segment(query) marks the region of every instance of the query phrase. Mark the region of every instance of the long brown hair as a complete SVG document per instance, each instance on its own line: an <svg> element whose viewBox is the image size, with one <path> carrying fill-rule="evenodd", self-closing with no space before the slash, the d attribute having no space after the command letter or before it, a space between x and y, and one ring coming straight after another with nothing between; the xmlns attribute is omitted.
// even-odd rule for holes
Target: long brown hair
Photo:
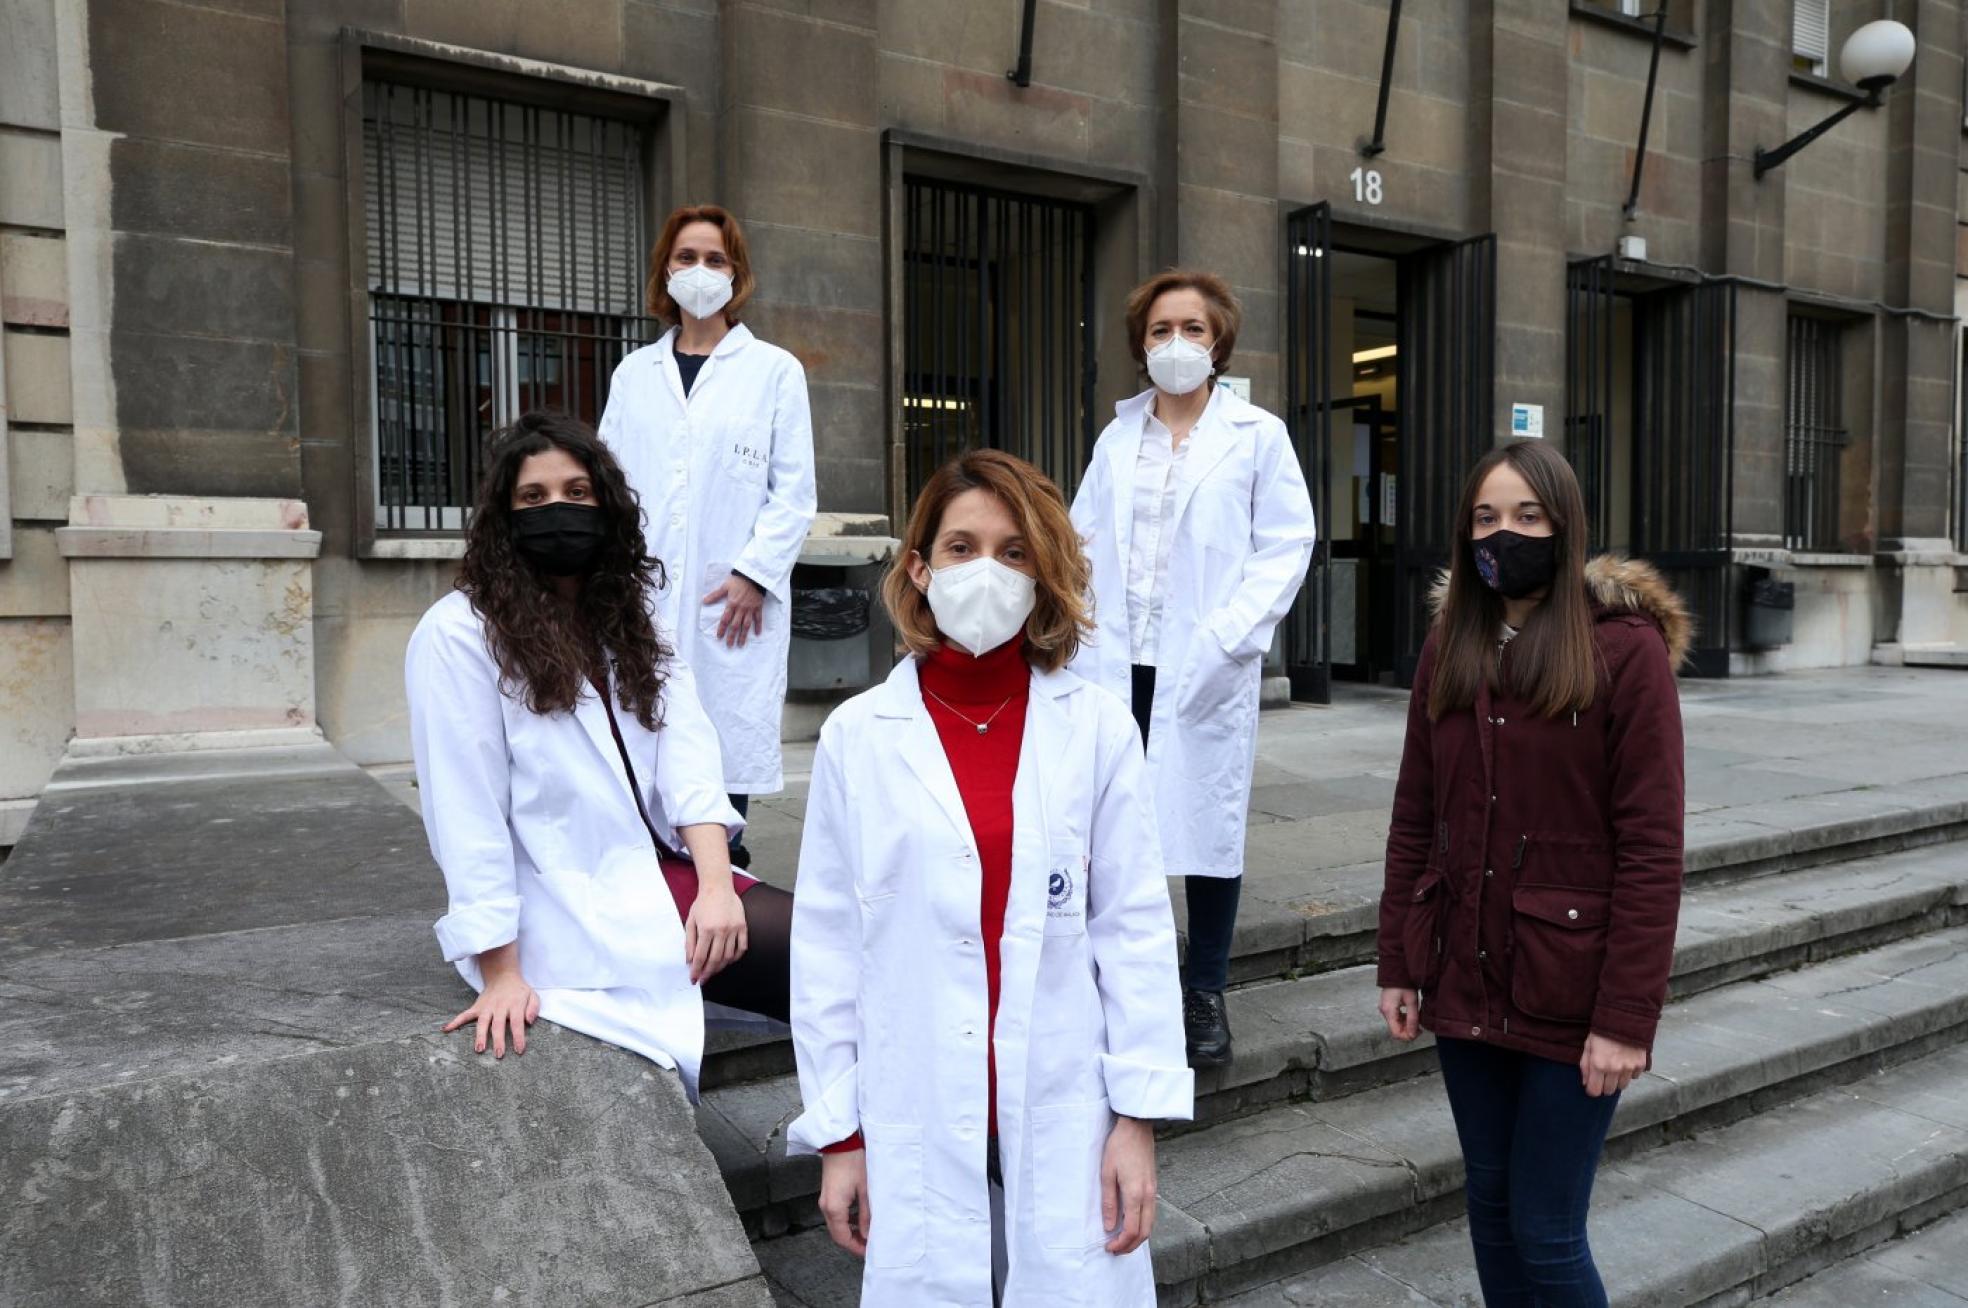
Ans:
<svg viewBox="0 0 1968 1308"><path fill-rule="evenodd" d="M1455 544L1443 602L1435 621L1436 651L1429 696L1430 719L1473 706L1482 685L1530 702L1535 712L1548 718L1589 708L1599 677L1592 611L1585 581L1587 522L1583 499L1575 474L1566 459L1542 440L1528 439L1493 448L1476 463L1463 488L1450 535ZM1508 648L1508 658L1499 660L1495 651L1505 612L1504 599L1478 576L1469 546L1481 486L1495 469L1507 463L1524 479L1550 519L1556 539L1557 568L1550 590Z"/></svg>
<svg viewBox="0 0 1968 1308"><path fill-rule="evenodd" d="M656 730L661 722L661 693L672 650L661 638L649 616L650 596L663 585L662 565L647 555L639 501L614 456L585 423L564 415L534 412L494 435L457 583L484 621L489 647L501 671L501 689L541 715L573 710L591 673L600 673L604 656L613 660L618 701L646 730ZM526 459L553 449L565 450L588 470L597 512L607 515L609 530L571 610L545 576L519 554L512 541L512 497Z"/></svg>
<svg viewBox="0 0 1968 1308"><path fill-rule="evenodd" d="M946 507L958 496L974 488L988 491L1003 503L1017 525L1033 560L1037 583L1036 604L1024 627L1028 662L1044 671L1054 671L1070 662L1092 629L1085 598L1090 582L1090 567L1059 488L1033 464L1000 450L982 449L961 454L934 473L916 499L899 552L882 583L882 599L899 636L910 651L918 656L934 651L943 640L927 601L908 574L908 560L913 553L929 561Z"/></svg>
<svg viewBox="0 0 1968 1308"><path fill-rule="evenodd" d="M697 222L707 223L719 229L733 275L731 298L721 313L728 326L740 322L740 312L757 287L749 256L748 244L742 228L735 216L717 205L680 206L670 214L651 250L645 290L646 305L651 316L673 323L680 322L680 312L667 290L668 274L667 265L683 228Z"/></svg>

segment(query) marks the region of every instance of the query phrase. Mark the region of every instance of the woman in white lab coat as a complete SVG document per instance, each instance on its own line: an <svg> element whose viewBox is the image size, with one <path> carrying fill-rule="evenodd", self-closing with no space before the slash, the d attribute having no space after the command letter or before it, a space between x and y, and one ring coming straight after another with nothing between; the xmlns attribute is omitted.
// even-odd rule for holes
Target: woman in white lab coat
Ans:
<svg viewBox="0 0 1968 1308"><path fill-rule="evenodd" d="M686 664L675 659L651 617L649 596L662 567L648 556L633 499L619 465L589 429L572 418L531 413L495 439L456 588L424 614L408 645L406 677L421 813L450 897L448 911L435 925L441 948L479 995L445 1030L475 1024L475 1049L524 1052L526 1027L539 1015L677 1068L694 1097L703 1044L703 998L784 1019L792 896L730 869L727 840L743 823L724 795L717 743Z"/></svg>
<svg viewBox="0 0 1968 1308"><path fill-rule="evenodd" d="M1086 565L1059 491L1031 465L998 451L973 451L936 473L919 497L883 598L909 652L885 683L842 705L822 728L808 804L793 936L793 1025L804 1113L788 1128L788 1151L823 1153L821 1208L835 1241L864 1257L863 1306L1152 1305L1156 1293L1146 1244L1155 1214L1153 1121L1191 1116L1194 1077L1182 1060L1174 927L1143 786L1143 761L1125 704L1063 669L1085 633Z"/></svg>
<svg viewBox="0 0 1968 1308"><path fill-rule="evenodd" d="M814 460L805 372L794 355L754 337L739 316L756 285L742 228L728 211L709 205L680 208L670 215L652 251L647 289L649 313L677 324L659 340L628 355L615 371L599 430L641 497L650 552L663 561L669 579L657 594L658 613L680 656L694 668L722 749L726 789L742 816L752 795L776 793L783 787L780 741L790 636L790 577L816 510ZM749 853L739 844L732 853L737 866L749 866Z"/></svg>
<svg viewBox="0 0 1968 1308"><path fill-rule="evenodd" d="M1210 382L1229 362L1242 317L1238 302L1223 279L1207 273L1168 270L1133 291L1125 312L1130 348L1154 385L1122 403L1098 442L1071 511L1090 555L1097 632L1073 665L1076 671L1131 701L1147 751L1150 786L1168 875L1184 877L1188 912L1183 1007L1190 1065L1219 1067L1231 1058L1231 1034L1223 999L1243 869L1246 816L1254 764L1263 658L1307 571L1316 537L1312 506L1297 456L1282 421Z"/></svg>

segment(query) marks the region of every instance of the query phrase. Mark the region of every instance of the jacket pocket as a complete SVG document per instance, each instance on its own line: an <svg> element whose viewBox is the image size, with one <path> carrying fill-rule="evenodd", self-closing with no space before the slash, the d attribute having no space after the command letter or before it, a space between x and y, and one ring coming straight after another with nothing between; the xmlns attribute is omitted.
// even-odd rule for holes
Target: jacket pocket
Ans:
<svg viewBox="0 0 1968 1308"><path fill-rule="evenodd" d="M1431 870L1423 875L1410 893L1402 923L1400 946L1408 974L1418 990L1428 990L1440 976L1442 961L1443 875Z"/></svg>
<svg viewBox="0 0 1968 1308"><path fill-rule="evenodd" d="M1566 1023L1584 1023L1590 1020L1606 951L1611 898L1610 891L1546 885L1518 886L1513 895L1513 937L1511 989L1512 1006L1527 1016Z"/></svg>
<svg viewBox="0 0 1968 1308"><path fill-rule="evenodd" d="M1106 1239L1101 1217L1099 1184L1103 1150L1113 1120L1106 1099L1032 1108L1031 1113L1031 1146L1034 1163L1034 1217L1041 1246L1053 1250L1083 1250L1100 1244Z"/></svg>
<svg viewBox="0 0 1968 1308"><path fill-rule="evenodd" d="M927 1233L924 1205L924 1151L921 1126L901 1124L879 1124L863 1119L872 1222L866 1260L875 1267L900 1268L916 1265L926 1255Z"/></svg>

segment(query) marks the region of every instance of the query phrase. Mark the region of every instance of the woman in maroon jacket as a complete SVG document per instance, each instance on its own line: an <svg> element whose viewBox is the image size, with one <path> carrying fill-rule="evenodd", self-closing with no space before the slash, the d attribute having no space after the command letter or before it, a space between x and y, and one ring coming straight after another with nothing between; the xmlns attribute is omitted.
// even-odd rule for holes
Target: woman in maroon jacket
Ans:
<svg viewBox="0 0 1968 1308"><path fill-rule="evenodd" d="M1569 464L1542 440L1495 448L1476 465L1462 495L1455 530L1465 539L1435 597L1436 621L1419 660L1388 844L1379 926L1380 1011L1397 1040L1433 1031L1465 1161L1469 1228L1486 1305L1599 1308L1608 1302L1586 1240L1586 1213L1596 1164L1620 1092L1646 1068L1671 968L1683 866L1683 741L1675 672L1691 640L1691 621L1671 588L1647 565L1607 556L1587 562L1584 502Z"/></svg>

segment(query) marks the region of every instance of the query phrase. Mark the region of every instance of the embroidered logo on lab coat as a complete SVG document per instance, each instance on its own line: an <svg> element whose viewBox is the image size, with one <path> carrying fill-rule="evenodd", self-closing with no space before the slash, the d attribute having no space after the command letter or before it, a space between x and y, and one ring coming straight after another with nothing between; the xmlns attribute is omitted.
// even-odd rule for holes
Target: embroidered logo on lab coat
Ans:
<svg viewBox="0 0 1968 1308"><path fill-rule="evenodd" d="M1061 909L1071 900L1074 882L1070 871L1064 868L1055 870L1050 874L1048 892L1048 905L1050 909Z"/></svg>
<svg viewBox="0 0 1968 1308"><path fill-rule="evenodd" d="M1052 870L1048 877L1048 917L1054 919L1073 919L1081 916L1082 908L1073 901L1076 886L1073 868L1069 866L1061 866ZM1082 861L1082 871L1086 864Z"/></svg>

